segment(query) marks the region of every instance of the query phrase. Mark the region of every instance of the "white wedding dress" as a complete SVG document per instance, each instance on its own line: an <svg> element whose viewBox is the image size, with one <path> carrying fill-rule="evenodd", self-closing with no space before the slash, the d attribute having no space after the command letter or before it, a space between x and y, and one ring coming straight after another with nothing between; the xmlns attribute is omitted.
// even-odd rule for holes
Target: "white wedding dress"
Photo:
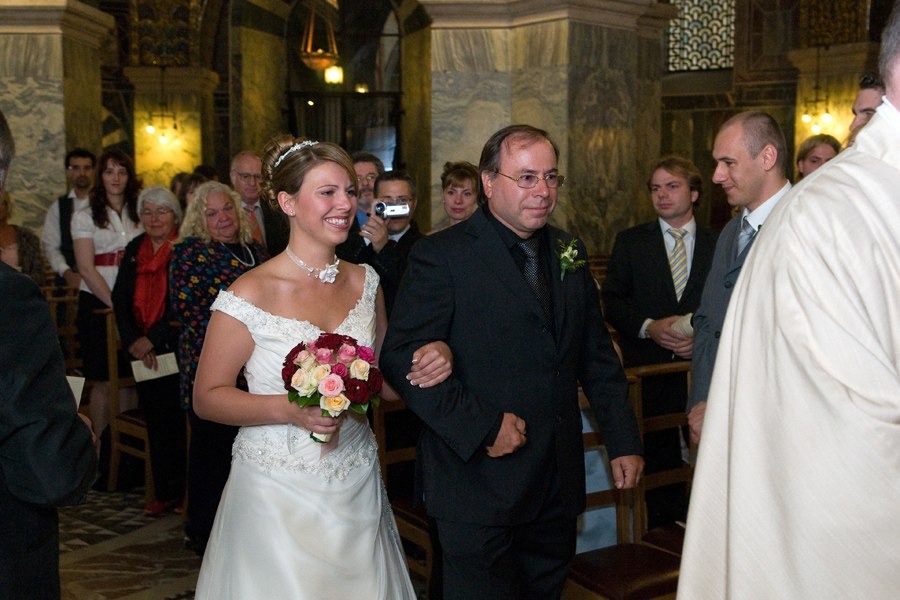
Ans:
<svg viewBox="0 0 900 600"><path fill-rule="evenodd" d="M349 410L336 437L326 446L310 439L308 430L286 424L242 427L235 439L230 477L223 493L198 580L196 598L215 600L327 600L331 599L382 600L415 600L394 519L381 481L374 437L365 417ZM297 343L316 339L323 332L313 324L271 315L230 292L221 291L212 307L241 321L249 330L256 346L244 369L251 394L286 394L280 373L285 356ZM335 332L353 337L362 345L374 347L377 276L368 265L363 296Z"/></svg>

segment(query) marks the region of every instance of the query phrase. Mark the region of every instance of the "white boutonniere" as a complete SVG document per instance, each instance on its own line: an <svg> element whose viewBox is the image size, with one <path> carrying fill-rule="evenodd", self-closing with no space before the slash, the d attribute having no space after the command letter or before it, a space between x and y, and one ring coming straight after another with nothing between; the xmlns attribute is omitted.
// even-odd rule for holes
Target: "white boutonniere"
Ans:
<svg viewBox="0 0 900 600"><path fill-rule="evenodd" d="M566 272L574 272L586 264L586 260L577 260L579 251L575 248L576 240L574 237L567 246L561 239L558 239L560 267L561 271L560 280L563 282Z"/></svg>

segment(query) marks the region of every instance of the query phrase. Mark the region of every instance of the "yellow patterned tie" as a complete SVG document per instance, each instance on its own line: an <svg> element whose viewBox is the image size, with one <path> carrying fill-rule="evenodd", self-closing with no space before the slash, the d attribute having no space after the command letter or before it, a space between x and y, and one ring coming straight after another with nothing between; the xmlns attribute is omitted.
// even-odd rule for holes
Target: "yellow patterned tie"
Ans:
<svg viewBox="0 0 900 600"><path fill-rule="evenodd" d="M684 244L683 237L687 232L686 228L677 230L669 228L667 232L675 238L675 245L672 253L669 259L670 266L677 299L680 301L686 285L687 279L687 262L686 249Z"/></svg>

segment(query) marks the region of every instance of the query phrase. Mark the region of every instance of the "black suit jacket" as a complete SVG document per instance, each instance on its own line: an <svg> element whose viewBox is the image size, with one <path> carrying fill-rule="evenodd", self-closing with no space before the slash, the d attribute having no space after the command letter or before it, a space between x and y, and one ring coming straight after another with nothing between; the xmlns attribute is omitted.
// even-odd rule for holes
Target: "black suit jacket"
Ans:
<svg viewBox="0 0 900 600"><path fill-rule="evenodd" d="M0 263L0 296L3 300L4 316L0 321L0 533L0 595L5 599L39 600L60 597L58 517L56 507L77 501L86 493L96 475L96 456L88 427L77 417L76 403L65 377L64 360L47 304L38 287L31 279Z"/></svg>
<svg viewBox="0 0 900 600"><path fill-rule="evenodd" d="M286 215L280 209L272 207L270 202L264 198L260 198L260 204L263 214L263 220L264 234L267 252L269 256L273 257L284 251L288 244L290 232Z"/></svg>
<svg viewBox="0 0 900 600"><path fill-rule="evenodd" d="M656 319L696 312L700 304L703 287L711 266L718 233L697 226L690 274L680 301L676 296L663 235L658 219L623 231L617 235L602 292L606 320L620 333L619 343L627 367L664 363L680 359L651 340L637 337L646 318Z"/></svg>
<svg viewBox="0 0 900 600"><path fill-rule="evenodd" d="M410 227L395 244L390 242L379 252L375 252L371 244L366 244L365 239L359 234L360 228L355 218L348 239L335 250L339 259L358 264L370 264L379 276L385 300L386 314L391 317L395 301L400 284L407 267L409 254L412 247L423 236L414 220L410 222Z"/></svg>
<svg viewBox="0 0 900 600"><path fill-rule="evenodd" d="M584 510L585 490L581 418L578 402L579 381L598 416L610 457L642 453L637 424L627 397L627 384L603 320L596 287L588 269L583 267L561 280L558 260L552 260L550 285L554 309L554 332L548 327L540 304L494 226L480 209L466 222L421 239L412 250L382 351L381 364L387 377L426 426L418 444L417 463L421 464L426 502L430 515L450 521L504 526L530 521L537 516L552 484L559 483L563 514L574 516ZM453 375L437 386L423 390L405 381L413 352L424 343L443 339L454 355ZM483 449L495 441L486 439L503 412L514 413L526 422L527 442L520 450L500 458L490 458ZM572 237L548 225L545 241L555 248L557 238L567 244ZM577 242L579 257L586 257L584 244Z"/></svg>

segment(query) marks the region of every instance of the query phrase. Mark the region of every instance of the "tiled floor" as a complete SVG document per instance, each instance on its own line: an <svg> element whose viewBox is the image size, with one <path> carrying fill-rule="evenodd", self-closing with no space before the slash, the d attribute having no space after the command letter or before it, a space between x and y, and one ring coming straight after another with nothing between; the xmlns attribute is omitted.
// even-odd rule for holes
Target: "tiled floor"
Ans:
<svg viewBox="0 0 900 600"><path fill-rule="evenodd" d="M122 492L109 493L92 491L83 505L60 509L60 567L62 600L193 600L201 559L183 547L183 525L181 516L171 515L156 519L143 516L144 500L141 490L132 493ZM424 582L413 577L413 582L421 599Z"/></svg>

